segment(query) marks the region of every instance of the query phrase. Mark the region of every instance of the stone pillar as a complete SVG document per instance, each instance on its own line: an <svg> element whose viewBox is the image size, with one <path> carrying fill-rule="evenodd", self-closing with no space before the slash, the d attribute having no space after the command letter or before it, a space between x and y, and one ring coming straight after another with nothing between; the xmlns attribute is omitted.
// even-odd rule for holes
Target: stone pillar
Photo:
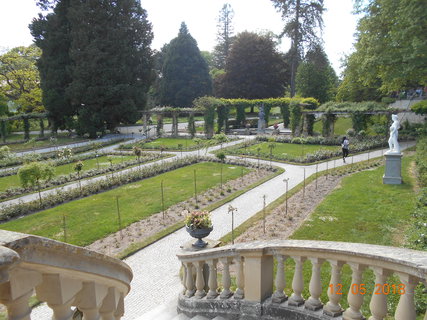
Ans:
<svg viewBox="0 0 427 320"><path fill-rule="evenodd" d="M261 302L272 295L273 285L273 257L264 255L262 251L256 251L244 254L244 274L246 275L245 280L245 300L256 302Z"/></svg>
<svg viewBox="0 0 427 320"><path fill-rule="evenodd" d="M392 153L388 152L384 154L386 163L385 168L385 173L383 177L383 184L402 184L401 169L401 162L402 154L400 153Z"/></svg>

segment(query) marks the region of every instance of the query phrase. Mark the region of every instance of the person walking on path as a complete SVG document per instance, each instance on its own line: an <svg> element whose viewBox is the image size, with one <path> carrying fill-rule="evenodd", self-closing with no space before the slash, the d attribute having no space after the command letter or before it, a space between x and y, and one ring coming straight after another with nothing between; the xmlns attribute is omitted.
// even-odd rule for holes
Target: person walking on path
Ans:
<svg viewBox="0 0 427 320"><path fill-rule="evenodd" d="M343 161L345 164L345 158L348 157L349 153L349 139L348 141L347 137L343 137L342 144L342 151Z"/></svg>

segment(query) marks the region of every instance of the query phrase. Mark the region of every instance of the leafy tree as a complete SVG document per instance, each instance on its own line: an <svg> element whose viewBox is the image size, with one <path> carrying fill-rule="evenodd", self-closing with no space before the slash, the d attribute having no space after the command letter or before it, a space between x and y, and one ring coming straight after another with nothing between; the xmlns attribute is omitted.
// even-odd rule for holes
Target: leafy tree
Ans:
<svg viewBox="0 0 427 320"><path fill-rule="evenodd" d="M229 55L227 61L225 73L221 79L222 83L220 95L227 98L238 98L257 99L283 96L285 83L284 77L285 65L281 56L276 50L276 45L269 35L259 35L255 33L248 32L244 32L237 35L234 41Z"/></svg>
<svg viewBox="0 0 427 320"><path fill-rule="evenodd" d="M229 54L234 37L233 36L233 31L232 20L234 16L234 12L230 4L225 3L222 8L219 15L217 29L218 27L217 38L217 45L215 46L213 55L214 57L214 66L218 69L225 69L228 54Z"/></svg>
<svg viewBox="0 0 427 320"><path fill-rule="evenodd" d="M53 100L47 107L55 115L56 125L67 125L66 118L77 115L76 128L79 134L88 133L91 138L108 129L112 129L121 122L132 123L138 119L138 110L146 104L146 94L152 79L152 53L150 46L153 37L150 24L147 19L146 11L142 9L138 0L107 1L57 0L54 12L35 21L32 28L36 41L45 51L44 46L48 49L40 68L45 71L45 81L47 92L46 102ZM59 96L65 92L66 106L71 104L70 113L63 117L59 115L61 109ZM52 74L61 74L65 67L66 72L64 81L55 86ZM59 52L54 51L56 46L60 46ZM60 29L55 29L55 21ZM39 4L48 2L39 0Z"/></svg>
<svg viewBox="0 0 427 320"><path fill-rule="evenodd" d="M368 85L364 83L362 71L359 67L359 56L355 53L353 53L345 59L345 69L343 73L344 77L337 90L336 101L352 101L356 102L367 101L373 101L380 100L382 95L379 89L381 83L378 78L373 82Z"/></svg>
<svg viewBox="0 0 427 320"><path fill-rule="evenodd" d="M347 81L358 81L368 87L377 86L384 93L410 87L427 85L427 8L425 0L370 0L361 10L366 14L360 21L358 27L358 38L355 46L356 50L353 60L359 70L358 77Z"/></svg>
<svg viewBox="0 0 427 320"><path fill-rule="evenodd" d="M21 183L23 187L32 186L37 186L39 197L40 204L42 204L40 185L42 181L48 181L53 178L54 174L54 169L49 163L41 162L32 162L27 164L26 164L19 169L18 174Z"/></svg>
<svg viewBox="0 0 427 320"><path fill-rule="evenodd" d="M283 31L281 36L286 35L291 39L291 47L289 52L291 60L291 72L290 89L291 97L295 96L296 86L295 79L298 66L304 54L304 49L319 41L317 34L323 27L323 20L322 16L324 9L323 0L272 0L275 7L281 14L285 24Z"/></svg>
<svg viewBox="0 0 427 320"><path fill-rule="evenodd" d="M314 48L307 52L305 59L299 66L296 77L296 88L298 94L304 97L314 97L322 103L332 100L335 96L338 79L333 68L330 64L326 55L323 49L320 45L316 45Z"/></svg>
<svg viewBox="0 0 427 320"><path fill-rule="evenodd" d="M162 77L160 83L160 103L163 105L168 105L176 107L188 107L192 105L192 102L195 98L211 94L212 90L212 82L210 77L207 63L201 54L196 41L189 32L184 22L181 25L178 36L167 45L162 68Z"/></svg>
<svg viewBox="0 0 427 320"><path fill-rule="evenodd" d="M36 64L41 54L41 50L34 45L23 47L24 46L14 48L0 56L0 93L8 99L13 101L19 106L17 111L26 112L40 112L45 111L42 102L40 84L40 76Z"/></svg>

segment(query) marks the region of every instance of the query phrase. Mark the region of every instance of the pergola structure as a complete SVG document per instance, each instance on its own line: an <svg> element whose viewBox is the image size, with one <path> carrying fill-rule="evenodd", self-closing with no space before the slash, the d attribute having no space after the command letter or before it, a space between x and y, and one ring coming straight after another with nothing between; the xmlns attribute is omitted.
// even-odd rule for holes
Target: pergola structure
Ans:
<svg viewBox="0 0 427 320"><path fill-rule="evenodd" d="M158 107L145 111L141 111L142 115L143 129L144 133L147 133L148 123L149 119L153 114L157 115L157 130L159 131L163 129L163 122L162 120L165 115L171 116L172 120L172 136L177 138L178 134L178 118L180 114L184 114L188 115L189 119L189 125L194 125L194 113L199 113L201 112L193 108L184 108L162 107ZM192 120L193 124L190 124Z"/></svg>
<svg viewBox="0 0 427 320"><path fill-rule="evenodd" d="M39 119L40 121L40 137L44 137L44 124L43 120L47 118L47 113L28 113L26 114L21 114L13 116L0 118L0 134L4 143L6 142L6 134L7 136L6 127L7 121L20 120L22 120L24 124L24 138L25 140L29 140L30 136L30 127L29 120L32 119Z"/></svg>

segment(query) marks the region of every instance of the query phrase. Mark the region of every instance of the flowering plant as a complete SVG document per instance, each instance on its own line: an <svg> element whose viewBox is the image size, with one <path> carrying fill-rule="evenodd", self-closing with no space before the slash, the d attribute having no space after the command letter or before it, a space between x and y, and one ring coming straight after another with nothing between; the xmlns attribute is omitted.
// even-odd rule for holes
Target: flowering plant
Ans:
<svg viewBox="0 0 427 320"><path fill-rule="evenodd" d="M196 229L201 229L212 228L212 223L210 215L211 214L207 211L194 211L186 215L185 222L185 224L188 228L193 230Z"/></svg>

